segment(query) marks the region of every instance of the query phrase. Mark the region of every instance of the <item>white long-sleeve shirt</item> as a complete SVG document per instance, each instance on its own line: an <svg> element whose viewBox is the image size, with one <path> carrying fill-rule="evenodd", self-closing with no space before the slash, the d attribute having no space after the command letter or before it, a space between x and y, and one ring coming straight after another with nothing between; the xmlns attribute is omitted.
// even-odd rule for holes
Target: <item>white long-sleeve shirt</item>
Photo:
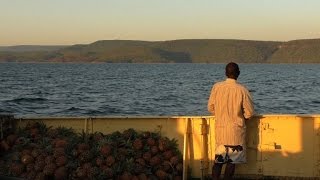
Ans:
<svg viewBox="0 0 320 180"><path fill-rule="evenodd" d="M245 145L245 136L246 130L245 119L249 119L253 115L254 111L252 98L248 90L242 85L238 83L233 79L227 78L225 81L216 83L212 88L210 96L208 103L208 111L215 115L215 133L216 145Z"/></svg>

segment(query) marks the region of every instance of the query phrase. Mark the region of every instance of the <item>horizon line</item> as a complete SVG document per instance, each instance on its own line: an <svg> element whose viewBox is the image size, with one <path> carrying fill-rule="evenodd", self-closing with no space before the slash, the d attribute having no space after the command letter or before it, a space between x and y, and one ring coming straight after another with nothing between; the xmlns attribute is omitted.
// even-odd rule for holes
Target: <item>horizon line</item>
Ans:
<svg viewBox="0 0 320 180"><path fill-rule="evenodd" d="M200 39L202 38L189 38L191 39L184 38L180 39L164 40L146 40L128 39L103 39L94 41L90 43L84 43L66 44L25 44L7 45L0 45L0 47L7 47L26 46L65 46L82 45L86 45L101 41L132 41L151 42L162 42L171 41L190 40L232 40L247 41L251 41L270 42L286 42L302 40L316 40L320 39L320 37L318 38L309 38L295 39L283 41L277 40L262 40L244 39L237 39L229 38L225 39L221 38L216 38L212 39L206 38Z"/></svg>

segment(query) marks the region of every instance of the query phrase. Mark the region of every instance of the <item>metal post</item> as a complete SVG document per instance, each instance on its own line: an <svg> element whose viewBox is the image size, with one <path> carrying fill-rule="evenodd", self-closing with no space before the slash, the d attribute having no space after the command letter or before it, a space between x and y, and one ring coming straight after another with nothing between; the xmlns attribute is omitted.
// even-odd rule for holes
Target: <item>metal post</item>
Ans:
<svg viewBox="0 0 320 180"><path fill-rule="evenodd" d="M188 170L190 158L190 148L189 146L190 136L192 132L191 127L191 120L190 118L186 118L185 121L185 128L184 139L183 156L183 180L187 180L188 176Z"/></svg>
<svg viewBox="0 0 320 180"><path fill-rule="evenodd" d="M88 120L89 119L85 118L84 131L87 135L88 127L87 129Z"/></svg>
<svg viewBox="0 0 320 180"><path fill-rule="evenodd" d="M208 157L208 127L207 120L204 118L202 118L201 130L202 142L202 157L200 162L201 178L203 180L208 174L208 162L209 164Z"/></svg>

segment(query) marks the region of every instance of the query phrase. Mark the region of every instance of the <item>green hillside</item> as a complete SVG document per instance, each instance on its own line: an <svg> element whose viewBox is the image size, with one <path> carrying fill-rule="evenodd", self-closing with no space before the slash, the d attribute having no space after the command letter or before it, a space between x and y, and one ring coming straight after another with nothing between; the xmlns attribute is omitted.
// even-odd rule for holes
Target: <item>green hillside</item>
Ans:
<svg viewBox="0 0 320 180"><path fill-rule="evenodd" d="M51 59L51 55L56 53L45 51L33 51L17 52L5 51L1 52L0 50L0 62L49 62L49 59Z"/></svg>
<svg viewBox="0 0 320 180"><path fill-rule="evenodd" d="M231 61L242 63L320 63L320 39L302 40L297 40L285 42L267 41L235 40L211 39L190 39L186 40L160 41L147 41L119 40L104 40L95 42L90 44L76 45L63 47L59 46L46 47L36 46L31 47L25 46L18 48L20 50L6 50L6 47L0 47L0 61L5 62L90 62L125 63L225 63Z"/></svg>
<svg viewBox="0 0 320 180"><path fill-rule="evenodd" d="M220 63L224 62L233 61L248 63L262 63L266 62L269 56L275 51L280 42L255 41L239 40L177 40L175 41L168 41L160 43L158 46L162 49L172 52L184 52L189 54L192 62L197 63Z"/></svg>
<svg viewBox="0 0 320 180"><path fill-rule="evenodd" d="M7 52L27 52L34 51L32 52L41 51L55 51L65 47L67 46L52 46L36 45L19 45L17 46L0 46L0 52L6 51Z"/></svg>
<svg viewBox="0 0 320 180"><path fill-rule="evenodd" d="M54 54L60 49L67 47L68 46L51 46L31 45L20 45L18 46L0 46L0 62L41 62L48 61L51 59L53 54Z"/></svg>
<svg viewBox="0 0 320 180"><path fill-rule="evenodd" d="M269 62L274 63L320 63L320 39L311 39L309 40L297 40L281 43L283 44L279 45L277 51L270 57Z"/></svg>
<svg viewBox="0 0 320 180"><path fill-rule="evenodd" d="M77 45L65 48L58 51L57 56L52 60L66 62L75 61L100 62L115 62L150 63L215 63L226 62L231 60L241 62L257 62L255 63L266 62L268 58L276 49L280 42L253 41L237 40L185 40L163 41L154 42L138 41L116 41L107 41L100 41L87 45Z"/></svg>
<svg viewBox="0 0 320 180"><path fill-rule="evenodd" d="M56 54L56 56L49 60L53 61L72 62L78 61L91 62L109 62L118 63L116 62L123 63L141 63L156 62L154 61L160 62L159 58L154 55L150 47L154 42L139 41L119 40L105 40L103 41L98 41L91 44L85 45L76 45L72 46L59 50Z"/></svg>

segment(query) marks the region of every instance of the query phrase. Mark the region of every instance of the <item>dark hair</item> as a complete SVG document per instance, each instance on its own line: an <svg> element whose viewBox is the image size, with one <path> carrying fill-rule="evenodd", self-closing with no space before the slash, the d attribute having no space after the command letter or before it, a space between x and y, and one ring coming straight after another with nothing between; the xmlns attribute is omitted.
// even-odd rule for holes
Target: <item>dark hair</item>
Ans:
<svg viewBox="0 0 320 180"><path fill-rule="evenodd" d="M240 74L240 72L238 64L234 63L235 62L231 62L227 64L225 70L226 75L228 78L237 79Z"/></svg>

